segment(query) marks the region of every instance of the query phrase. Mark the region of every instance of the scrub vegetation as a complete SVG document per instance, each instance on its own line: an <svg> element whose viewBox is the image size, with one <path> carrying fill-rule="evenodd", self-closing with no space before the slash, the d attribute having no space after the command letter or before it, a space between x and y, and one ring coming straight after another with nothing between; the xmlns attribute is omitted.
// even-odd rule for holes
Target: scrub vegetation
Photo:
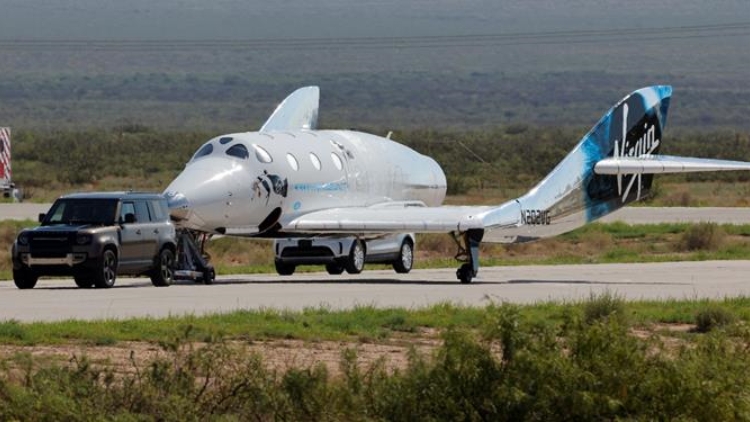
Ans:
<svg viewBox="0 0 750 422"><path fill-rule="evenodd" d="M455 420L643 419L742 420L750 418L750 382L745 375L750 368L747 298L718 301L624 302L614 294L604 294L576 304L542 304L523 306L493 303L481 309L440 305L421 310L358 308L350 311L310 310L299 312L246 311L220 316L80 323L26 324L7 322L0 324L2 343L38 343L85 341L88 332L110 332L115 345L123 339L151 342L158 353L141 357L131 341L120 346L131 350L130 357L117 365L108 358L94 358L96 346L66 357L49 358L24 351L2 355L4 370L0 375L0 417L4 420L139 420L156 418L162 420ZM255 342L278 337L306 339L308 345L334 338L342 348L336 362L314 362L304 365L273 365L273 353L257 354L250 348ZM429 335L434 346L403 352L403 363L394 366L386 355L366 363L359 355L365 346L376 343L413 342ZM721 321L698 329L707 314L722 314ZM287 327L272 334L257 331L258 326Z"/></svg>
<svg viewBox="0 0 750 422"><path fill-rule="evenodd" d="M47 202L64 193L76 190L103 190L126 189L162 191L181 170L200 145L218 133L159 130L135 124L126 124L107 129L93 129L81 131L14 130L13 135L13 161L14 179L23 189L28 201ZM411 130L395 132L392 138L436 159L446 172L451 203L497 203L524 193L551 171L569 152L590 127L566 128L508 125L473 131L439 130ZM689 206L704 205L744 206L750 202L750 175L746 172L723 172L660 177L656 179L652 204ZM741 131L724 130L706 133L671 133L663 142L662 153L674 155L710 157L750 161L750 133ZM371 128L364 131L386 135L386 130Z"/></svg>

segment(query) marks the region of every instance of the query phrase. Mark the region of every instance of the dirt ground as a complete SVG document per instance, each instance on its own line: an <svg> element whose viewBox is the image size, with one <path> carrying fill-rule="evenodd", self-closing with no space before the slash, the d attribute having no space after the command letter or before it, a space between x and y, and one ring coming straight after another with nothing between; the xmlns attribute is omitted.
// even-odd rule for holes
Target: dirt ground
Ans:
<svg viewBox="0 0 750 422"><path fill-rule="evenodd" d="M409 354L412 349L423 356L430 357L442 343L438 330L424 330L418 334L391 338L378 343L347 341L310 341L287 339L257 340L249 341L233 341L228 345L246 352L259 354L269 369L283 372L290 368L309 368L323 363L333 377L341 373L342 353L348 349L355 350L359 367L365 370L382 358L386 369L390 371L407 368ZM101 346L73 343L58 345L36 345L32 346L0 345L0 360L5 360L19 354L28 354L34 358L34 362L68 364L85 356L91 363L109 367L120 373L135 371L134 364L141 368L157 358L167 357L169 353L160 345L147 342L120 342L114 345ZM655 324L649 327L632 329L631 334L638 338L645 339L654 335L659 336L665 347L660 351L676 349L684 344L684 340L673 337L674 334L689 332L695 326L690 324ZM195 342L188 346L195 348L205 347L206 343Z"/></svg>
<svg viewBox="0 0 750 422"><path fill-rule="evenodd" d="M352 349L356 351L358 364L363 368L368 368L379 359L383 359L387 369L392 370L406 368L409 351L414 348L417 352L429 356L439 345L439 340L431 336L402 340L394 340L378 343L370 343L339 341L324 341L308 342L301 340L257 340L250 342L232 342L231 346L240 348L248 352L260 354L268 368L283 371L292 367L303 368L324 364L332 376L339 374L343 350ZM134 370L133 359L138 366L142 367L157 358L167 356L168 352L157 344L145 342L121 342L110 346L100 346L76 344L21 346L11 345L0 345L0 359L6 359L18 354L30 354L38 362L65 364L85 356L90 362L114 368L116 372L126 373ZM192 347L204 347L206 343L193 343Z"/></svg>

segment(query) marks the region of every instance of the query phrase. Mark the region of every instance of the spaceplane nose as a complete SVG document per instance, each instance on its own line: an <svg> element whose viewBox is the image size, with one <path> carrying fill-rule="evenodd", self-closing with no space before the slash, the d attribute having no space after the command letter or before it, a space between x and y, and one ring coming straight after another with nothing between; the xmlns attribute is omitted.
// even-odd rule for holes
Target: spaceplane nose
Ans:
<svg viewBox="0 0 750 422"><path fill-rule="evenodd" d="M182 192L176 191L169 191L165 193L167 199L167 203L169 210L170 216L177 221L179 221L187 219L189 212L189 202L186 196Z"/></svg>

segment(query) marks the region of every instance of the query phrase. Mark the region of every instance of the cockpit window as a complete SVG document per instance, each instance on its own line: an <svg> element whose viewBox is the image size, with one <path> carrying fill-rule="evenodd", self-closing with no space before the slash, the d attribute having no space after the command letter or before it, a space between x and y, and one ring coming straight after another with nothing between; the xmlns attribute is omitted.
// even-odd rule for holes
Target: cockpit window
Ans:
<svg viewBox="0 0 750 422"><path fill-rule="evenodd" d="M210 155L213 151L213 145L210 143L208 143L203 146L194 154L193 159L196 159L205 156Z"/></svg>
<svg viewBox="0 0 750 422"><path fill-rule="evenodd" d="M227 149L226 154L232 156L243 159L247 159L249 157L249 153L247 149L244 145L240 144L237 144Z"/></svg>
<svg viewBox="0 0 750 422"><path fill-rule="evenodd" d="M271 163L273 160L271 156L266 150L261 147L257 145L253 144L253 147L256 157L260 162L265 163Z"/></svg>
<svg viewBox="0 0 750 422"><path fill-rule="evenodd" d="M224 145L229 143L233 141L233 138L231 137L221 137L219 140L220 144Z"/></svg>

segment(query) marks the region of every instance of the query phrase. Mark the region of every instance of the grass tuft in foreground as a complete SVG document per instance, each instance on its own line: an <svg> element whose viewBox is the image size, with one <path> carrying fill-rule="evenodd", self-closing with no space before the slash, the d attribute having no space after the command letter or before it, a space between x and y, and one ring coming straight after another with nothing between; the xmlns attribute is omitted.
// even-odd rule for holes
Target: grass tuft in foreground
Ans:
<svg viewBox="0 0 750 422"><path fill-rule="evenodd" d="M635 336L632 325L617 316L621 309L636 311L613 295L603 295L583 304L530 307L503 304L486 307L475 330L443 321L442 344L429 354L412 353L403 369L388 368L383 358L365 366L358 362L356 350L343 349L337 375L321 364L280 370L267 365L262 356L248 352L238 342L219 337L198 346L192 341L196 330L189 326L161 343L162 354L145 362L132 355L129 367L117 369L89 361L85 356L75 356L63 363L39 361L27 354L6 359L0 376L1 420L398 420L603 420L629 419L747 420L750 416L750 354L750 332L746 325L727 321L726 329L666 341L661 335ZM406 323L418 324L419 313L403 311L376 320L397 328ZM304 320L304 314L277 314L271 319ZM600 309L596 318L586 318L587 309ZM676 301L671 308L690 305ZM325 314L319 310L314 312L320 318ZM733 300L722 303L731 308Z"/></svg>

